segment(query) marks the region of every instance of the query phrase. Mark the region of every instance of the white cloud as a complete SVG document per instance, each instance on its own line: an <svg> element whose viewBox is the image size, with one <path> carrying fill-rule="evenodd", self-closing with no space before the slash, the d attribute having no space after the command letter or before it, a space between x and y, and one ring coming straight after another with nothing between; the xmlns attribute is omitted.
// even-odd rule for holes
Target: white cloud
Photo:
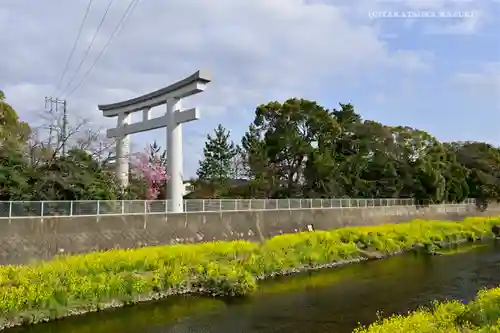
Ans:
<svg viewBox="0 0 500 333"><path fill-rule="evenodd" d="M97 104L115 102L158 89L199 69L209 69L213 74L213 81L204 93L186 102L186 108L195 104L201 107L203 119L196 125L201 133L212 130L199 128L211 118L237 121L242 117L241 110L250 110L258 104L269 100L296 96L315 90L326 84L331 86L343 80L361 81L379 77L388 71L408 77L431 68L434 61L431 53L391 47L384 41L388 33L367 16L368 8L382 8L382 3L335 1L275 0L187 0L143 1L137 5L135 12L84 83L67 101L72 113L85 116L100 124L110 123L97 110ZM23 118L32 120L35 113L43 108L44 97L52 93L59 79L87 4L87 0L1 0L0 5L0 39L0 45L4 46L0 66L0 87ZM115 1L98 39L76 82L81 78L99 52L127 5L129 1ZM71 76L95 30L108 1L95 1L66 80ZM424 6L424 2L415 1L404 4L413 8ZM191 148L200 151L199 140L195 139ZM444 1L426 2L433 8ZM400 3L394 3L392 8L399 8ZM186 154L187 159L197 154Z"/></svg>
<svg viewBox="0 0 500 333"><path fill-rule="evenodd" d="M481 97L488 96L493 99L498 103L497 106L500 106L500 62L491 62L486 64L482 64L478 69L469 71L456 73L452 79L452 85L461 89L466 93Z"/></svg>
<svg viewBox="0 0 500 333"><path fill-rule="evenodd" d="M325 75L366 73L390 66L402 70L412 70L423 65L418 54L408 51L391 53L378 37L378 31L367 25L354 25L340 8L321 3L309 4L299 0L280 1L276 0L221 0L209 2L198 0L175 0L166 2L141 2L126 26L87 81L75 95L95 104L108 102L157 89L200 68L207 68L213 71L214 81L202 102L214 108L234 106L244 102L254 103L261 98L270 97L273 91L299 88L313 84L317 77ZM0 28L11 33L0 36L0 43L9 46L9 52L3 54L0 82L7 92L28 83L43 96L51 92L50 86L57 82L85 7L85 1L79 0L70 3L53 0L39 1L17 0L0 3L3 12ZM83 40L89 40L101 15L105 2L97 2L101 8L93 8ZM103 36L108 36L127 3L122 2L110 11L110 22L102 28ZM84 73L104 42L101 38L89 60L83 67ZM76 54L80 56L86 46L83 42ZM19 103L18 108L21 112L28 106ZM16 30L8 29L15 21Z"/></svg>

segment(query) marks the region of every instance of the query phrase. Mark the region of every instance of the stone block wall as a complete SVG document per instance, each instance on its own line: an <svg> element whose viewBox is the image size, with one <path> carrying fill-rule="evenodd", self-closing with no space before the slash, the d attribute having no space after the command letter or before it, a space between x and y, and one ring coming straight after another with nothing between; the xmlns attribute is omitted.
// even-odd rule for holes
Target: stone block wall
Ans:
<svg viewBox="0 0 500 333"><path fill-rule="evenodd" d="M500 215L500 207L492 206L485 212L478 212L474 205L436 205L423 208L412 206L313 209L291 210L196 212L173 214L128 215L37 218L0 219L0 265L9 264L22 264L41 259L45 260L61 253L79 253L116 248L132 248L164 244L203 242L218 240L242 240L259 241L281 234L312 230L327 230L346 226L369 225L404 222L414 219L440 219L453 220L462 219L467 216L490 215Z"/></svg>

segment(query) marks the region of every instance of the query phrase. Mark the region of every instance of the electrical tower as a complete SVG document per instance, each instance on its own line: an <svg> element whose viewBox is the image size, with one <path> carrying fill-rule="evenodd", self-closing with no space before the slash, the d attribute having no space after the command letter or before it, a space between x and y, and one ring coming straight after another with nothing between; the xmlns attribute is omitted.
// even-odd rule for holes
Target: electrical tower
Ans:
<svg viewBox="0 0 500 333"><path fill-rule="evenodd" d="M59 139L62 144L62 156L66 155L67 128L68 127L67 112L67 104L66 100L61 100L57 98L55 99L51 97L45 97L45 110L58 113L61 106L62 106L63 116L62 120L63 120L62 128L59 134Z"/></svg>

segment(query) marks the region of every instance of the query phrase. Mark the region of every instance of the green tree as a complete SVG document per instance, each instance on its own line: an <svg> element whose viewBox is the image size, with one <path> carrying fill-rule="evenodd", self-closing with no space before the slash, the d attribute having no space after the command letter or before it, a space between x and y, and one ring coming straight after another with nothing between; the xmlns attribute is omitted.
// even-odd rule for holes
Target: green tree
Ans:
<svg viewBox="0 0 500 333"><path fill-rule="evenodd" d="M230 131L219 124L212 135L207 135L207 140L203 149L204 159L200 161L197 175L200 181L209 184L223 186L221 187L228 186L229 181L233 173L233 160L237 153L237 151L234 143L229 140L230 135Z"/></svg>
<svg viewBox="0 0 500 333"><path fill-rule="evenodd" d="M305 169L308 159L314 150L316 145L324 133L335 128L335 121L330 116L327 110L313 101L301 99L289 99L282 104L276 101L257 107L254 122L255 130L263 141L257 149L260 160L264 160L264 166L261 177L265 178L267 185L271 184L275 190L270 196L275 197L302 196Z"/></svg>
<svg viewBox="0 0 500 333"><path fill-rule="evenodd" d="M159 146L156 140L151 144L149 146L149 150L148 148L149 154L149 161L151 162L155 161L159 166L166 168L167 166L167 151L163 149L163 151L160 145Z"/></svg>
<svg viewBox="0 0 500 333"><path fill-rule="evenodd" d="M94 160L90 154L81 150L73 149L67 152L67 156L58 158L52 163L41 166L35 172L36 181L33 190L37 195L39 200L115 200L120 190L117 182L113 173L103 170L98 161Z"/></svg>
<svg viewBox="0 0 500 333"><path fill-rule="evenodd" d="M276 178L273 173L268 156L266 144L262 138L260 133L256 126L252 123L244 135L241 140L241 149L240 151L243 169L243 176L249 181L244 186L240 186L240 194L246 197L271 197L274 188L273 183Z"/></svg>
<svg viewBox="0 0 500 333"><path fill-rule="evenodd" d="M28 138L31 133L31 129L27 123L20 121L17 112L13 109L11 105L6 102L4 93L0 90L0 149L8 149L12 151L24 150L26 147Z"/></svg>
<svg viewBox="0 0 500 333"><path fill-rule="evenodd" d="M0 148L0 201L19 200L31 200L33 197L33 193L32 189L34 180L33 178L34 170L27 162L26 158L18 151L14 151Z"/></svg>
<svg viewBox="0 0 500 333"><path fill-rule="evenodd" d="M464 142L462 143L452 143L452 146L456 153L456 159L467 171L467 184L470 192L470 196L486 202L500 199L500 149L494 147L490 144L482 142Z"/></svg>
<svg viewBox="0 0 500 333"><path fill-rule="evenodd" d="M18 116L15 110L6 102L4 93L0 90L0 200L29 200L32 195L31 189L33 170L29 164L25 154L27 145L27 141L31 131L27 124L19 120Z"/></svg>
<svg viewBox="0 0 500 333"><path fill-rule="evenodd" d="M443 173L446 181L446 196L445 200L449 202L461 202L470 196L470 188L467 181L470 173L466 167L458 162L457 155L453 149L453 144L447 143L443 143L443 147L445 151L444 161L445 161L444 167L445 169Z"/></svg>

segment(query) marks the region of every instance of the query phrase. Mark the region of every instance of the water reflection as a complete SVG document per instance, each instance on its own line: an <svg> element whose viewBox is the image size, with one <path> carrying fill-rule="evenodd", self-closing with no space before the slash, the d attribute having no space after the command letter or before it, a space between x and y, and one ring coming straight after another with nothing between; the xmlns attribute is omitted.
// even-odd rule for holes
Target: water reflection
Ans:
<svg viewBox="0 0 500 333"><path fill-rule="evenodd" d="M469 301L481 287L491 288L500 285L500 256L498 245L457 250L454 255L431 256L410 254L379 261L368 262L325 271L277 279L263 283L258 293L245 299L216 299L193 297L176 297L167 301L152 303L73 318L69 318L58 322L11 330L8 333L181 333L203 333L236 332L247 333L350 332L360 323L367 324L375 320L377 311L383 311L384 315L395 313L404 313L434 300L453 299Z"/></svg>

